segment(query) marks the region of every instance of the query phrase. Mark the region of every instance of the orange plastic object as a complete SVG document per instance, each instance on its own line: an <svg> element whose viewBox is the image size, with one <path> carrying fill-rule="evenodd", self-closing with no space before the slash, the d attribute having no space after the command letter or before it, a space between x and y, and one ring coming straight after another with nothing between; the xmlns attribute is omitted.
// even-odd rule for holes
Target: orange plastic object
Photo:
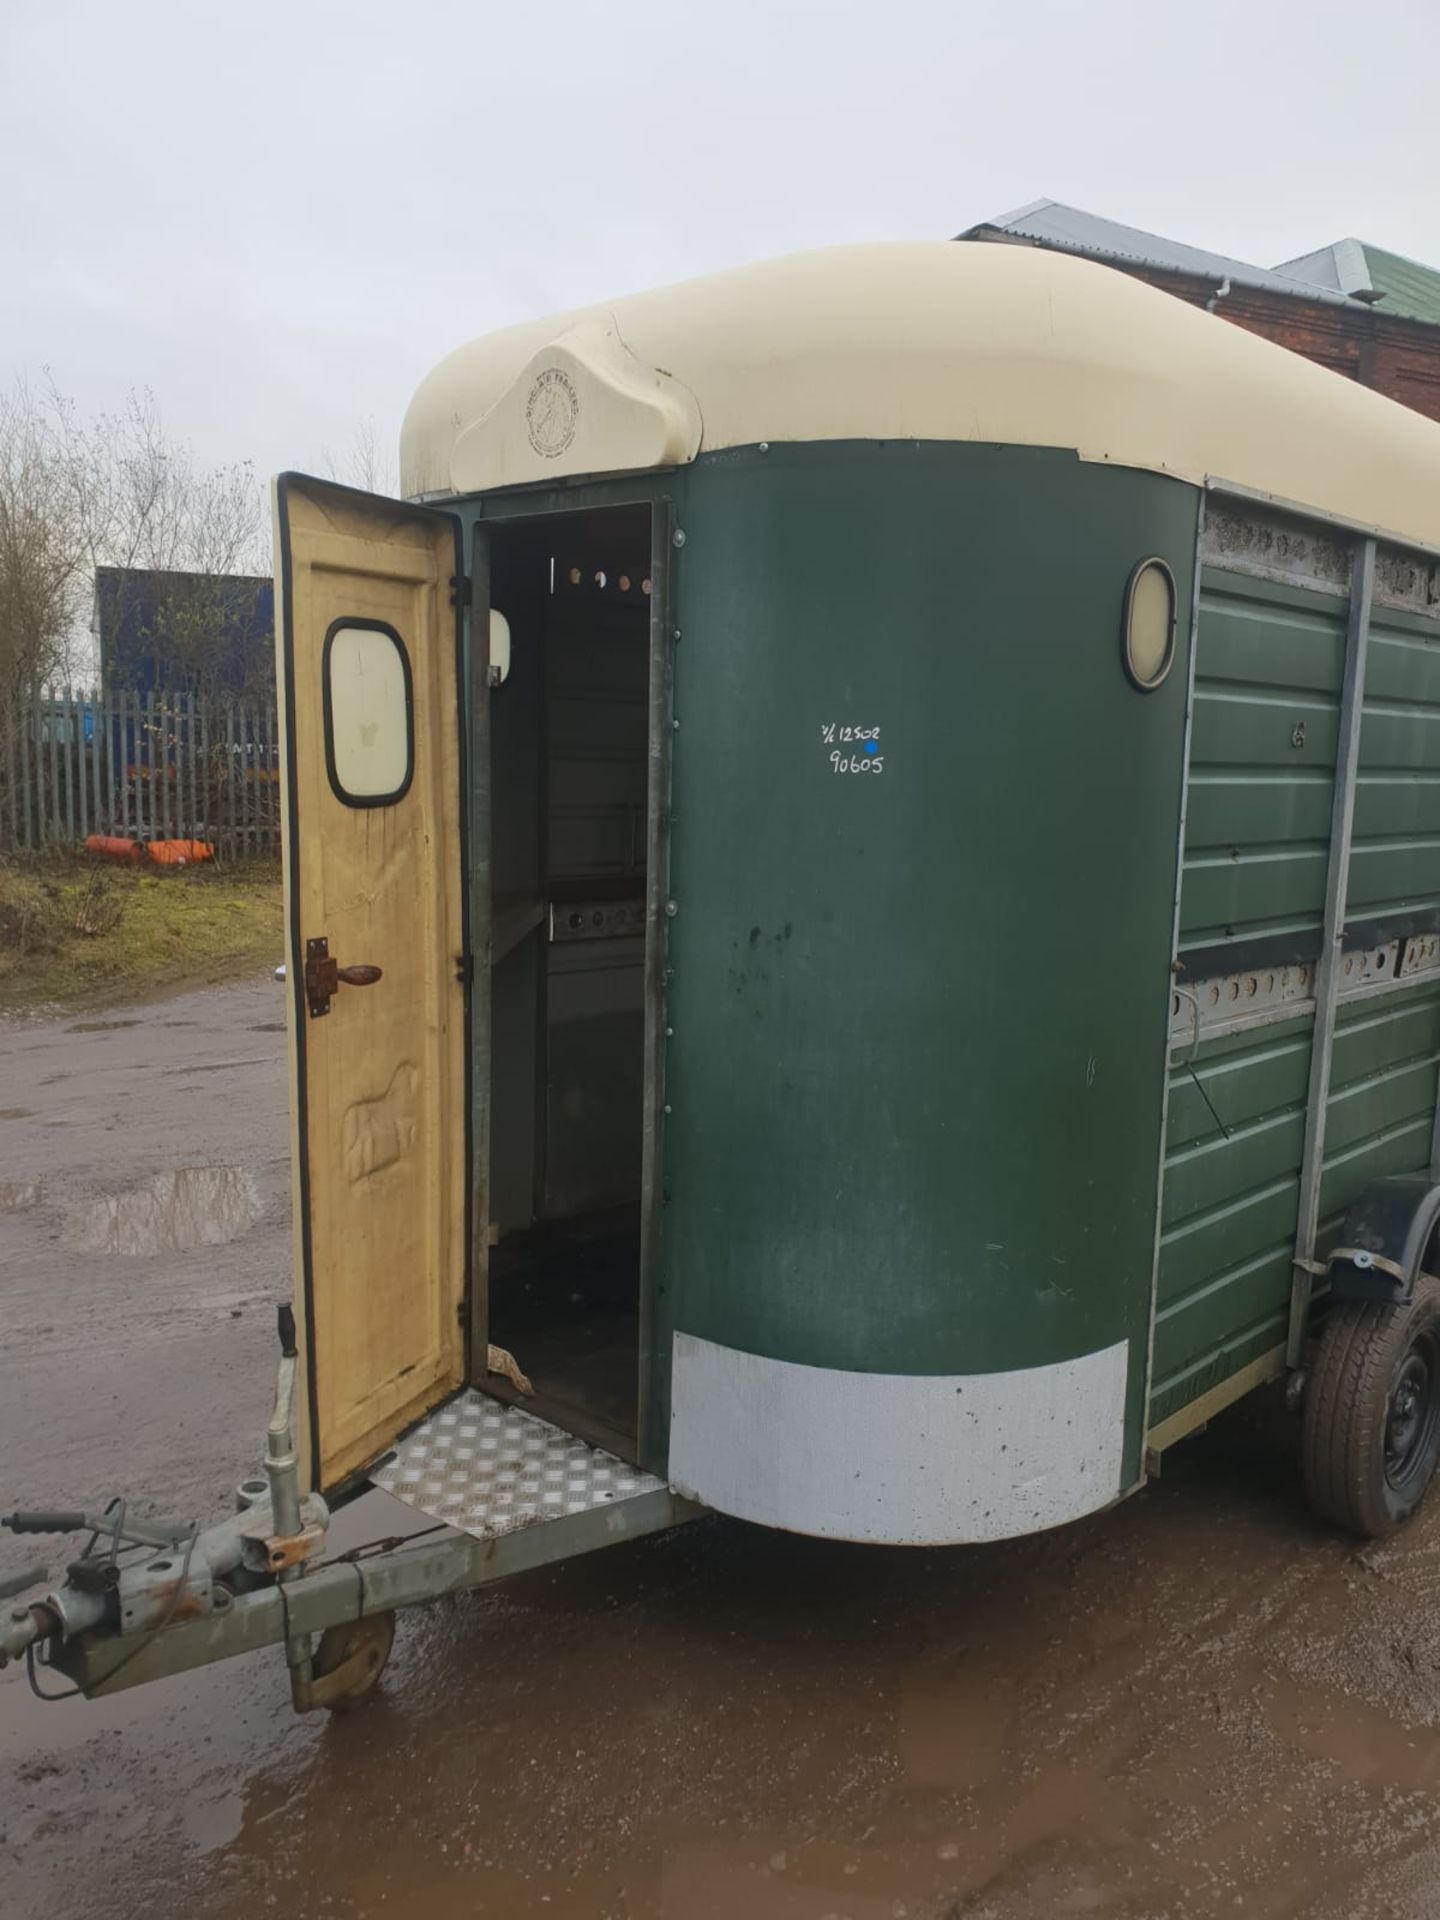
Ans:
<svg viewBox="0 0 1440 1920"><path fill-rule="evenodd" d="M125 837L97 835L88 835L84 844L87 853L135 865L142 863L145 857L145 847L139 842Z"/></svg>
<svg viewBox="0 0 1440 1920"><path fill-rule="evenodd" d="M179 866L204 862L214 858L214 849L210 843L189 839L152 841L146 845L146 854L151 862L164 866Z"/></svg>

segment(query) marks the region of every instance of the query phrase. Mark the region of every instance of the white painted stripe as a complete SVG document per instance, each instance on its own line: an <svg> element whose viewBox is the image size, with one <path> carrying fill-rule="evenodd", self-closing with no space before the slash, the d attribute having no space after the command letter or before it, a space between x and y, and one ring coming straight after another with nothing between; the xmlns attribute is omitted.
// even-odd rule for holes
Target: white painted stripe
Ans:
<svg viewBox="0 0 1440 1920"><path fill-rule="evenodd" d="M1128 1342L1050 1365L995 1373L939 1376L847 1371L778 1361L677 1332L673 1344L670 1482L677 1489L724 1513L773 1527L825 1537L900 1544L976 1543L1046 1529L1103 1507L1120 1494Z"/></svg>

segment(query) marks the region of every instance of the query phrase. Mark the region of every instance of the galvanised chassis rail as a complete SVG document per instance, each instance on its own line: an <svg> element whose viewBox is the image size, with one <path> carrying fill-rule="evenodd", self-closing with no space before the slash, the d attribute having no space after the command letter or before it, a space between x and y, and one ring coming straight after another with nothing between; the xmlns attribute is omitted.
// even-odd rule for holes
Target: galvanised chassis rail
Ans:
<svg viewBox="0 0 1440 1920"><path fill-rule="evenodd" d="M36 1654L92 1698L274 1644L284 1644L297 1711L333 1705L364 1683L364 1655L354 1654L323 1675L314 1672L314 1635L678 1524L704 1511L658 1482L609 1504L542 1518L486 1537L439 1528L411 1541L389 1540L325 1561L320 1558L330 1513L320 1496L299 1494L294 1435L295 1327L288 1305L279 1311L281 1350L275 1405L267 1435L264 1480L246 1481L238 1491L238 1513L206 1530L131 1524L120 1501L100 1517L59 1513L11 1516L6 1523L18 1532L89 1531L94 1537L60 1588L13 1606L0 1628L0 1664L26 1656L34 1682ZM108 1551L94 1551L107 1535Z"/></svg>
<svg viewBox="0 0 1440 1920"><path fill-rule="evenodd" d="M78 1628L63 1639L49 1625L49 1666L68 1677L88 1696L96 1697L261 1648L308 1638L329 1628L482 1585L624 1540L664 1529L696 1516L703 1510L665 1488L609 1508L553 1519L487 1541L450 1533L315 1565L289 1580L236 1594L228 1603L166 1627L125 1634L106 1624ZM43 1599L17 1609L0 1631L0 1658L17 1656L36 1639L34 1614L52 1612ZM197 1558L210 1535L202 1533L196 1543Z"/></svg>

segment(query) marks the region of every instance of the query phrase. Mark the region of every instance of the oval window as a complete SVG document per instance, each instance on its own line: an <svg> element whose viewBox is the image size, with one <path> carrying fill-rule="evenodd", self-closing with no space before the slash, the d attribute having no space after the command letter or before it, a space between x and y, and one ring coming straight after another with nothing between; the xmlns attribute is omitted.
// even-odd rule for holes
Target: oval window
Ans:
<svg viewBox="0 0 1440 1920"><path fill-rule="evenodd" d="M1173 574L1164 560L1154 556L1140 562L1132 572L1126 587L1122 633L1124 667L1133 684L1141 690L1153 690L1163 682L1174 660L1176 597Z"/></svg>
<svg viewBox="0 0 1440 1920"><path fill-rule="evenodd" d="M330 780L338 797L349 805L367 807L393 803L405 795L411 781L413 736L410 662L398 634L385 623L356 619L334 623L326 638L323 661L325 739Z"/></svg>

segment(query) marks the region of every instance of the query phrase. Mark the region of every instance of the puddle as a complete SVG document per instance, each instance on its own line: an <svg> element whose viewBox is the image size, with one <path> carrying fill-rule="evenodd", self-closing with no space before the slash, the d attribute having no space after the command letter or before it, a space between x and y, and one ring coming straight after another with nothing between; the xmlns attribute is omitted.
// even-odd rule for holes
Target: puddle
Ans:
<svg viewBox="0 0 1440 1920"><path fill-rule="evenodd" d="M11 1107L7 1108L0 1108L0 1120L12 1120L32 1117L33 1110L26 1109L22 1107Z"/></svg>
<svg viewBox="0 0 1440 1920"><path fill-rule="evenodd" d="M121 1019L86 1021L73 1024L64 1030L69 1034L75 1034L110 1031L137 1027L141 1022L135 1018Z"/></svg>
<svg viewBox="0 0 1440 1920"><path fill-rule="evenodd" d="M68 1219L64 1244L76 1251L132 1255L151 1255L229 1242L255 1225L263 1209L255 1179L247 1169L227 1164L176 1169L159 1175L129 1192L103 1196L74 1210Z"/></svg>
<svg viewBox="0 0 1440 1920"><path fill-rule="evenodd" d="M0 1180L0 1214L22 1211L38 1204L43 1196L44 1184L42 1177L29 1180L19 1181Z"/></svg>
<svg viewBox="0 0 1440 1920"><path fill-rule="evenodd" d="M1270 1723L1283 1740L1312 1757L1329 1763L1344 1778L1360 1784L1432 1793L1440 1782L1440 1737L1433 1729L1404 1725L1380 1709L1350 1697L1312 1688L1297 1696L1271 1696L1265 1703Z"/></svg>
<svg viewBox="0 0 1440 1920"><path fill-rule="evenodd" d="M249 1031L264 1033L284 1033L286 1029L284 1022L271 1022L254 1025Z"/></svg>
<svg viewBox="0 0 1440 1920"><path fill-rule="evenodd" d="M994 1673L985 1671L977 1664L972 1668L963 1665L948 1676L926 1674L923 1684L905 1695L897 1729L898 1756L907 1777L912 1781L961 1790L976 1789L990 1780L1005 1752L1015 1701Z"/></svg>

